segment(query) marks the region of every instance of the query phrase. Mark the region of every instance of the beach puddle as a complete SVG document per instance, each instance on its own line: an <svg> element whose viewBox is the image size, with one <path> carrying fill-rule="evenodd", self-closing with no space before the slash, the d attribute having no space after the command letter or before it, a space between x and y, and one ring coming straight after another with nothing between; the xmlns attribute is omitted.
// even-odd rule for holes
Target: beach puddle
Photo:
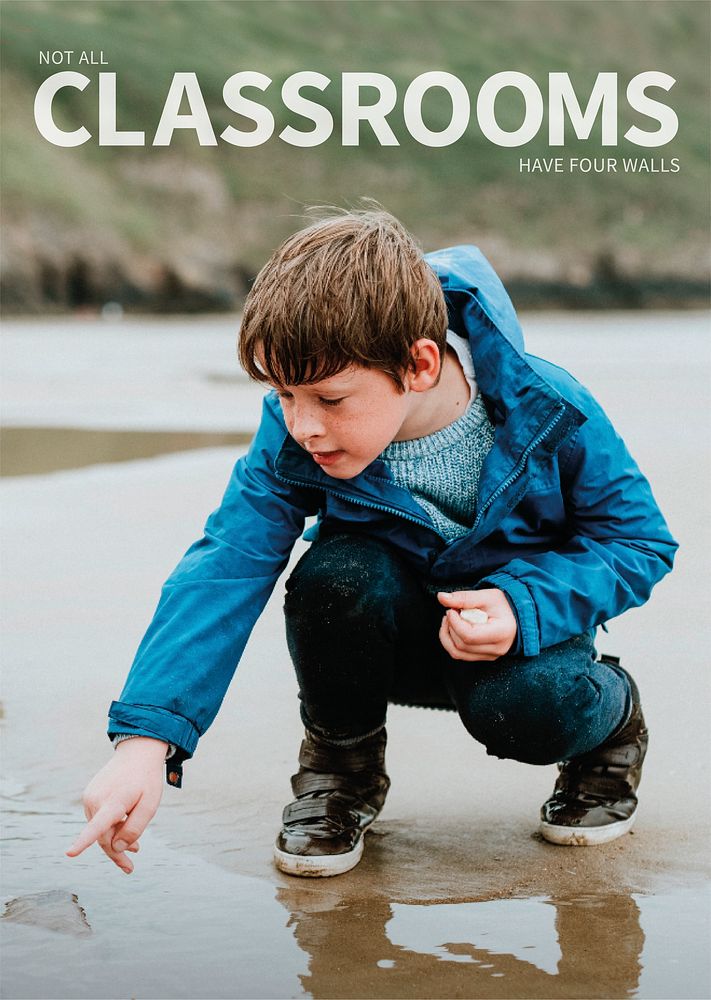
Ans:
<svg viewBox="0 0 711 1000"><path fill-rule="evenodd" d="M87 429L67 427L29 427L13 426L0 429L0 448L2 455L1 474L6 477L38 474L105 463L114 463L197 449L235 445L242 446L251 441L252 435L247 433L192 432Z"/></svg>
<svg viewBox="0 0 711 1000"><path fill-rule="evenodd" d="M325 998L558 998L583 997L706 998L709 994L708 955L709 897L690 887L651 895L623 892L436 902L391 902L366 883L340 887L337 878L308 882L281 876L266 866L263 879L241 875L160 843L150 832L144 838L135 874L127 878L94 850L71 862L62 853L81 825L80 811L8 799L3 828L5 913L0 921L3 943L3 996L9 998L278 998L303 997Z"/></svg>

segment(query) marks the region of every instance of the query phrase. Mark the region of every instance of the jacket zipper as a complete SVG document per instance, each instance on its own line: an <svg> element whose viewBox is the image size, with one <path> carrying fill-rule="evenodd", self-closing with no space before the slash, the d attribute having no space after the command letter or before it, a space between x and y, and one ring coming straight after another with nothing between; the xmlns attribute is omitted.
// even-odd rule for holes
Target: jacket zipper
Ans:
<svg viewBox="0 0 711 1000"><path fill-rule="evenodd" d="M565 411L564 406L560 406L558 412L539 435L529 443L511 474L490 496L478 512L471 530L475 531L486 511L493 503L521 474L528 456L553 429L563 416Z"/></svg>
<svg viewBox="0 0 711 1000"><path fill-rule="evenodd" d="M365 501L347 494L319 484L316 488L322 489L341 499L359 505L399 516L433 531L446 541L443 535L431 524L397 508L391 507L371 501ZM279 473L279 478L286 482L296 486L302 486L315 487L313 482L291 478Z"/></svg>

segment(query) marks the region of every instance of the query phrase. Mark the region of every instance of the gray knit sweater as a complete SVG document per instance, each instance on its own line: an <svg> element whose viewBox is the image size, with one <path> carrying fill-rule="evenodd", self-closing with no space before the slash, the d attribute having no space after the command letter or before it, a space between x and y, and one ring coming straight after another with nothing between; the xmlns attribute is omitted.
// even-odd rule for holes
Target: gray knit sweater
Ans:
<svg viewBox="0 0 711 1000"><path fill-rule="evenodd" d="M427 436L412 440L391 442L379 456L388 466L397 485L406 488L430 516L436 528L450 541L465 534L471 527L475 517L480 475L484 459L493 445L494 429L488 417L481 395L479 393L466 412L453 423Z"/></svg>

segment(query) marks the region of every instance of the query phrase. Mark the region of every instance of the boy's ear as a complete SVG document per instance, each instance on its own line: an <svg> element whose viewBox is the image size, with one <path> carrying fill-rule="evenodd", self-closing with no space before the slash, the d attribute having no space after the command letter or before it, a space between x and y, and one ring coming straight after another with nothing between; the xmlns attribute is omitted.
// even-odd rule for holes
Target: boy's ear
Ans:
<svg viewBox="0 0 711 1000"><path fill-rule="evenodd" d="M439 349L432 339L420 338L412 345L410 352L414 362L414 370L410 370L408 374L408 382L412 391L425 391L433 387L438 380L441 369L441 361Z"/></svg>

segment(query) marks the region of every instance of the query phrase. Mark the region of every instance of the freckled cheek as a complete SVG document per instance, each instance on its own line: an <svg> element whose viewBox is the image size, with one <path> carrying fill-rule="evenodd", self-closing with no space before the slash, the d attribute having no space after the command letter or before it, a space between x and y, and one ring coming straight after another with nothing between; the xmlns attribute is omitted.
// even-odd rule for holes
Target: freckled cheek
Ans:
<svg viewBox="0 0 711 1000"><path fill-rule="evenodd" d="M357 438L361 445L364 452L374 452L378 453L391 441L396 429L390 428L387 414L378 414L377 416L363 421L359 424L357 431Z"/></svg>
<svg viewBox="0 0 711 1000"><path fill-rule="evenodd" d="M329 414L326 423L326 436L333 446L337 446L357 456L362 456L370 460L381 451L393 438L402 422L400 415L378 406L377 402L366 412L361 411L356 415Z"/></svg>
<svg viewBox="0 0 711 1000"><path fill-rule="evenodd" d="M361 447L363 439L362 428L362 422L344 419L333 419L329 425L329 437L334 443L338 447L347 451L357 453Z"/></svg>

